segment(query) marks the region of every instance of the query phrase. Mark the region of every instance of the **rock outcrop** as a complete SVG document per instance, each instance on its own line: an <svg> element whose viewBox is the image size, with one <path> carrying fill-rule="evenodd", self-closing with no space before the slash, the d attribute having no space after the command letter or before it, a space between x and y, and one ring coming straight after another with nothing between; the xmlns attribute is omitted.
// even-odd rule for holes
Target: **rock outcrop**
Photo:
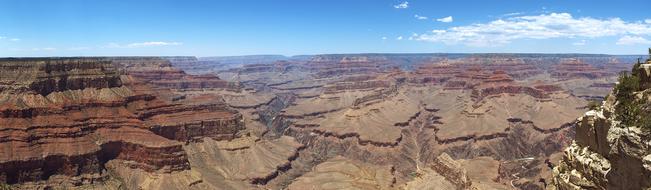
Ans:
<svg viewBox="0 0 651 190"><path fill-rule="evenodd" d="M644 189L651 188L651 148L648 143L651 139L651 135L646 126L641 126L625 124L616 116L627 114L619 112L614 108L624 101L614 95L619 92L613 92L604 102L602 106L596 110L591 110L578 120L576 127L576 136L572 145L565 150L563 158L553 171L553 183L557 189ZM639 75L641 79L639 92L633 92L638 98L642 98L642 104L649 105L649 100L641 94L649 93L646 85L649 75ZM636 69L632 72L646 73L645 64ZM647 64L651 64L651 60L647 60Z"/></svg>
<svg viewBox="0 0 651 190"><path fill-rule="evenodd" d="M464 168L447 154L443 153L435 159L432 164L432 168L437 172L445 177L449 181L453 184L456 185L457 189L468 189L471 187L472 183L468 177L466 172Z"/></svg>

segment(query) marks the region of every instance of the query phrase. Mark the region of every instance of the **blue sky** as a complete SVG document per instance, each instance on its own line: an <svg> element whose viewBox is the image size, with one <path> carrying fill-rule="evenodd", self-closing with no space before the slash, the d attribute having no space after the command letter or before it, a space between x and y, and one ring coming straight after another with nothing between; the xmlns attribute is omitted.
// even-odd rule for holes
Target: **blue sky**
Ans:
<svg viewBox="0 0 651 190"><path fill-rule="evenodd" d="M213 56L258 54L278 54L289 55L335 53L487 53L579 53L644 54L651 43L651 3L646 0L633 1L555 0L507 0L499 1L477 0L434 1L416 0L335 0L275 1L267 0L179 1L75 0L0 0L0 56L102 56L125 55L180 55Z"/></svg>

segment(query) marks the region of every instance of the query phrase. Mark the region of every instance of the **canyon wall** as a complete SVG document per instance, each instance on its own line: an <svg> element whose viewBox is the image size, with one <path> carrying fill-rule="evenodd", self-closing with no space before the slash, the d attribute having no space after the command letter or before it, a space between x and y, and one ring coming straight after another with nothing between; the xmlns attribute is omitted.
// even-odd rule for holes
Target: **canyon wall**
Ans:
<svg viewBox="0 0 651 190"><path fill-rule="evenodd" d="M184 142L205 137L220 139L232 139L237 132L243 128L240 114L223 104L197 105L173 103L161 97L169 96L160 91L156 91L144 81L152 80L177 79L185 77L183 72L166 70L162 72L145 70L140 67L164 67L169 63L157 58L120 57L116 58L12 58L0 59L0 134L0 183L22 185L22 188L41 188L95 184L110 179L106 165L108 161L118 161L130 167L153 173L171 173L189 170L190 166L187 155L183 148Z"/></svg>

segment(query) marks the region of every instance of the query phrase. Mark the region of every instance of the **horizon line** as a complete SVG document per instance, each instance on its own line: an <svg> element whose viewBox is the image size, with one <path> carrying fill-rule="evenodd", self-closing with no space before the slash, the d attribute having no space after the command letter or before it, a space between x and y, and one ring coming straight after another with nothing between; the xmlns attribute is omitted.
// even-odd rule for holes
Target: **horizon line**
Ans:
<svg viewBox="0 0 651 190"><path fill-rule="evenodd" d="M438 52L420 53L390 53L384 52L382 53L370 52L367 53L332 53L310 54L282 55L284 54L252 54L230 55L212 55L208 56L188 55L90 55L68 56L0 56L0 58L4 59L9 58L91 58L114 57L191 57L200 58L223 57L236 57L259 56L280 56L288 58L303 56L337 55L429 55L439 55L454 54L461 55L465 54L470 55L510 55L508 54L517 55L525 55L529 54L534 55L590 55L613 56L645 56L649 54L618 54L596 53L442 53Z"/></svg>

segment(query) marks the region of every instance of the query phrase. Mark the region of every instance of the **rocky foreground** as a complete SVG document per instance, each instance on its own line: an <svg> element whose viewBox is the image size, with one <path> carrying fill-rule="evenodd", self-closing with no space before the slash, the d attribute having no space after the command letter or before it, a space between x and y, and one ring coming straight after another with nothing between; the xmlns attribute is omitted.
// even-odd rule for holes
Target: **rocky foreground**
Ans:
<svg viewBox="0 0 651 190"><path fill-rule="evenodd" d="M562 178L552 177L551 167L561 159L563 148L569 146L575 132L583 133L585 122L575 122L575 118L586 111L587 100L603 98L613 85L618 71L629 67L606 56L573 58L531 55L486 55L450 57L435 54L395 55L370 54L366 55L320 55L307 58L266 61L255 58L255 64L213 58L200 60L188 57L0 58L0 182L19 189L341 189L545 189ZM577 144L587 142L577 135ZM562 163L558 168L574 166Z"/></svg>
<svg viewBox="0 0 651 190"><path fill-rule="evenodd" d="M601 105L587 112L577 120L576 137L570 146L565 149L563 157L559 164L553 171L553 180L554 188L563 190L576 189L651 189L651 147L649 147L651 140L651 135L648 122L643 122L648 119L649 89L651 58L644 63L633 69L632 74L634 82L622 79L615 89ZM626 95L633 96L637 101L631 104L635 110L622 106L626 104ZM624 92L627 84L636 87L630 92ZM633 123L632 120L643 121ZM634 117L624 117L629 115Z"/></svg>

